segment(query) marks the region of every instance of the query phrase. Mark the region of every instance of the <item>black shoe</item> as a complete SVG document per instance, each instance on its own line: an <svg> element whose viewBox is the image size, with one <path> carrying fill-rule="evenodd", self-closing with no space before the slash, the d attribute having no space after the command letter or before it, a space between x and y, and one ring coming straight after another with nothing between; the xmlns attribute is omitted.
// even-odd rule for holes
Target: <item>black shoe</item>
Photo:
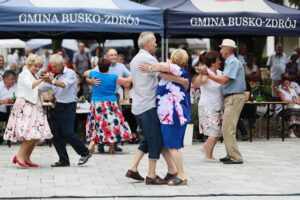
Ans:
<svg viewBox="0 0 300 200"><path fill-rule="evenodd" d="M0 143L1 145L4 141L3 136L4 135L0 134Z"/></svg>
<svg viewBox="0 0 300 200"><path fill-rule="evenodd" d="M89 152L88 155L84 156L82 156L79 160L78 165L84 165L89 159L90 158L91 158L93 154Z"/></svg>
<svg viewBox="0 0 300 200"><path fill-rule="evenodd" d="M223 162L223 164L243 164L243 161L237 161L237 162L229 159L229 160Z"/></svg>
<svg viewBox="0 0 300 200"><path fill-rule="evenodd" d="M248 141L249 140L249 136L248 135L244 135L241 137L241 141Z"/></svg>
<svg viewBox="0 0 300 200"><path fill-rule="evenodd" d="M66 167L70 166L70 163L59 162L55 162L55 163L50 166L53 167Z"/></svg>
<svg viewBox="0 0 300 200"><path fill-rule="evenodd" d="M168 182L176 178L177 177L177 173L173 174L167 173L164 178L165 181Z"/></svg>
<svg viewBox="0 0 300 200"><path fill-rule="evenodd" d="M100 153L104 153L105 152L104 149L104 145L102 144L98 144L98 152Z"/></svg>
<svg viewBox="0 0 300 200"><path fill-rule="evenodd" d="M118 152L122 152L122 148L121 148L116 144L113 146L115 147L115 151Z"/></svg>
<svg viewBox="0 0 300 200"><path fill-rule="evenodd" d="M223 157L225 158L221 158L220 161L221 162L229 161L230 159L231 158Z"/></svg>

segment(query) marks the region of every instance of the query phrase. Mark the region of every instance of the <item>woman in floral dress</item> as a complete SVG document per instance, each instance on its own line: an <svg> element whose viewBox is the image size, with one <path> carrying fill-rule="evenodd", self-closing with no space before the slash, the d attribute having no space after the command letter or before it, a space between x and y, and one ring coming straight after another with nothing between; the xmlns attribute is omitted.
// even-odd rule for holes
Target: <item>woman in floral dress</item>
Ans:
<svg viewBox="0 0 300 200"><path fill-rule="evenodd" d="M26 66L24 66L23 71L19 75L17 85L17 90L16 94L17 98L13 106L7 125L4 135L4 140L10 140L13 142L22 141L22 143L18 153L13 157L13 163L18 165L24 168L31 167L39 167L39 165L35 164L31 161L30 157L37 143L46 139L52 138L52 136L49 125L47 121L47 118L42 106L41 96L41 92L39 92L38 87L44 80L38 78L36 74L39 70L39 63L41 59L37 55L33 54L28 57L26 61Z"/></svg>
<svg viewBox="0 0 300 200"><path fill-rule="evenodd" d="M109 144L109 153L114 153L115 151L114 144L118 142L125 141L129 141L131 138L131 133L130 129L126 124L123 116L121 112L118 107L116 93L115 95L116 88L116 84L129 86L131 82L131 78L125 78L119 77L114 74L108 74L108 71L111 64L108 60L102 59L98 62L99 72L92 70L85 71L84 75L85 77L99 79L100 81L100 85L93 85L92 88L91 106L89 115L86 123L87 141L90 141L89 150L94 153L94 148L96 143L104 144L107 143Z"/></svg>
<svg viewBox="0 0 300 200"><path fill-rule="evenodd" d="M170 152L173 161L177 169L177 177L168 183L169 186L180 185L187 185L187 178L184 171L183 164L183 158L180 149L184 147L183 140L184 142L184 136L187 123L191 119L190 112L190 102L189 87L187 91L181 84L168 81L162 78L159 83L157 90L157 111L161 124L161 130L164 144L164 148ZM171 53L170 63L159 63L152 65L145 64L141 65L140 69L145 72L154 71L168 72L174 75L182 77L190 80L189 73L185 68L188 60L188 55L185 50L180 49L176 49Z"/></svg>
<svg viewBox="0 0 300 200"><path fill-rule="evenodd" d="M199 104L199 125L202 128L204 135L209 136L203 146L206 156L206 161L213 162L217 161L213 156L213 151L217 141L222 136L221 131L223 108L223 103L224 101L221 89L222 85L213 81L204 76L200 74L196 77L195 82L196 87L200 86L201 94ZM219 69L221 61L220 60L220 54L215 51L209 51L205 56L204 60L209 72L215 74L219 76L223 74Z"/></svg>

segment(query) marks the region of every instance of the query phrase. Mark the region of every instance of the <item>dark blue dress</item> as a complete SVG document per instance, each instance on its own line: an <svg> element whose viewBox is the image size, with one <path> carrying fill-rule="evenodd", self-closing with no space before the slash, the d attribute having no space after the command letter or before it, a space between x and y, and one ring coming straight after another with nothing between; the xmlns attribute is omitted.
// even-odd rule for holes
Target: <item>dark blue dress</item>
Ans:
<svg viewBox="0 0 300 200"><path fill-rule="evenodd" d="M190 111L190 100L189 89L185 90L183 86L177 83L171 82L161 78L157 90L157 111L161 124L161 130L163 138L164 147L170 149L178 149L183 147L184 136L187 122L191 120ZM174 75L189 79L190 80L189 74L187 70L179 67L178 65L172 64L170 66L170 72Z"/></svg>

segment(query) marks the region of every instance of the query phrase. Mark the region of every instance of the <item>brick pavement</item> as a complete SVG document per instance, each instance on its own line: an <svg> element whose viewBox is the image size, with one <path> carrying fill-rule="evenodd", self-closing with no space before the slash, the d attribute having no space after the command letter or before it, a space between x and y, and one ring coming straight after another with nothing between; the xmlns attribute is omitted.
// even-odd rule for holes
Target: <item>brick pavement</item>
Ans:
<svg viewBox="0 0 300 200"><path fill-rule="evenodd" d="M300 199L300 162L299 158L300 152L300 139L287 139L284 143L277 139L266 141L263 139L252 142L238 142L244 158L244 165L224 165L220 163L204 163L204 154L200 151L202 143L196 143L192 146L187 146L183 151L186 172L188 176L188 186L180 187L158 186L148 186L143 183L138 183L129 179L124 176L136 150L137 145L123 145L124 152L119 154L111 155L94 154L90 161L84 166L77 166L76 164L79 158L73 150L69 148L71 167L63 168L51 168L50 163L57 161L56 149L46 146L40 146L35 149L32 160L42 165L38 169L21 169L11 163L11 159L18 149L20 145L13 145L11 149L4 145L0 145L0 199L40 197L42 198L57 197L68 199L83 197L94 199L102 197L106 199L144 199L149 196L153 199L167 199L174 197L173 199L228 199L235 200L246 199L270 199L274 200L289 199ZM215 156L219 158L224 156L224 144L218 143L216 147ZM163 176L166 172L166 167L164 161L160 160L157 167L158 175ZM147 161L145 157L139 168L140 173L145 177L147 168ZM258 198L257 195L264 195Z"/></svg>

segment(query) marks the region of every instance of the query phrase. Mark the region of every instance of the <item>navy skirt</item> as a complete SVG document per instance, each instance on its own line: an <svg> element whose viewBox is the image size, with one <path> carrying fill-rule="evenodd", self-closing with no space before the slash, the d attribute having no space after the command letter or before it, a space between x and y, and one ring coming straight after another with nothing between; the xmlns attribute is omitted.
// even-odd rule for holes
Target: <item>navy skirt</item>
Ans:
<svg viewBox="0 0 300 200"><path fill-rule="evenodd" d="M164 146L164 148L169 149L179 149L184 147L183 141L184 143L184 137L187 124L185 122L185 124L181 126L177 115L175 111L173 113L173 125L161 124L161 130Z"/></svg>

